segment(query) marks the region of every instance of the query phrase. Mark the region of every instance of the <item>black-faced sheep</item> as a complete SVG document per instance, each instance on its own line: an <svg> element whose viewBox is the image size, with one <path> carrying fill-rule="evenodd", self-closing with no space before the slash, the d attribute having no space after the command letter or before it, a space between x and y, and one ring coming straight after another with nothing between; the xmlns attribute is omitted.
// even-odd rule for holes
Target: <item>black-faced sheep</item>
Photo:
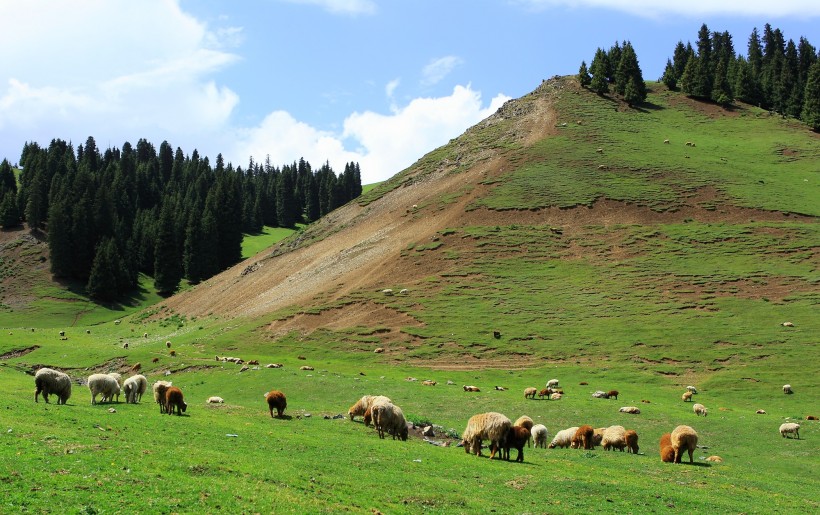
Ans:
<svg viewBox="0 0 820 515"><path fill-rule="evenodd" d="M166 392L168 388L172 386L172 382L168 381L159 380L154 383L152 387L154 395L154 399L156 403L160 405L160 413L165 413L165 406Z"/></svg>
<svg viewBox="0 0 820 515"><path fill-rule="evenodd" d="M531 398L534 400L538 391L535 387L527 387L524 391L525 400L527 398Z"/></svg>
<svg viewBox="0 0 820 515"><path fill-rule="evenodd" d="M385 403L375 403L371 406L372 418L374 426L377 431L380 438L384 439L385 432L391 434L394 440L398 437L401 441L406 441L408 437L408 432L407 423L401 408L389 402Z"/></svg>
<svg viewBox="0 0 820 515"><path fill-rule="evenodd" d="M466 453L473 452L476 456L481 456L482 441L485 439L490 440L491 453L490 458L492 459L499 450L504 447L507 434L512 426L511 420L502 414L495 412L488 412L475 415L470 418L462 435L462 442Z"/></svg>
<svg viewBox="0 0 820 515"><path fill-rule="evenodd" d="M170 415L176 411L177 415L181 416L181 414L187 410L187 403L184 402L183 393L178 387L172 386L167 388L165 395L165 410Z"/></svg>
<svg viewBox="0 0 820 515"><path fill-rule="evenodd" d="M510 448L517 449L518 453L515 462L523 462L524 458L523 450L525 445L529 442L531 434L530 430L528 428L514 425L508 431L504 445L503 459L510 461Z"/></svg>
<svg viewBox="0 0 820 515"><path fill-rule="evenodd" d="M110 375L106 374L92 374L88 379L88 386L92 396L92 404L96 404L96 396L101 394L101 402L105 401L106 399L111 400L116 396L118 396L120 391L120 386L116 379Z"/></svg>
<svg viewBox="0 0 820 515"><path fill-rule="evenodd" d="M684 451L688 451L690 459L690 463L693 463L693 455L697 446L698 436L695 430L689 426L681 425L675 428L671 434L671 445L675 453L675 463L681 463L682 455Z"/></svg>
<svg viewBox="0 0 820 515"><path fill-rule="evenodd" d="M671 433L666 433L661 436L659 444L660 444L660 455L662 462L669 463L674 463L675 459L675 452L671 444Z"/></svg>
<svg viewBox="0 0 820 515"><path fill-rule="evenodd" d="M561 448L570 447L572 439L579 427L575 426L570 428L559 431L548 446L549 450L557 447Z"/></svg>
<svg viewBox="0 0 820 515"><path fill-rule="evenodd" d="M790 423L785 423L780 426L779 431L782 437L785 438L787 437L787 434L791 434L795 435L800 440L799 432L800 424L788 422Z"/></svg>
<svg viewBox="0 0 820 515"><path fill-rule="evenodd" d="M71 380L69 376L62 372L48 368L40 368L35 375L35 402L38 402L38 396L42 393L45 402L49 404L48 395L53 394L58 397L57 404L65 404L71 395Z"/></svg>
<svg viewBox="0 0 820 515"><path fill-rule="evenodd" d="M617 425L608 427L604 432L602 440L602 446L604 450L612 450L617 449L622 452L627 445L626 440L626 429L622 426Z"/></svg>
<svg viewBox="0 0 820 515"><path fill-rule="evenodd" d="M594 434L594 428L590 425L581 425L576 431L571 440L571 448L591 450L594 449L594 444L593 440Z"/></svg>
<svg viewBox="0 0 820 515"><path fill-rule="evenodd" d="M532 427L531 434L532 438L534 442L534 447L539 448L547 448L548 431L546 427L542 424L537 424Z"/></svg>
<svg viewBox="0 0 820 515"><path fill-rule="evenodd" d="M627 446L627 452L629 453L638 454L639 449L638 442L638 436L636 431L632 430L627 430L625 433L625 438Z"/></svg>
<svg viewBox="0 0 820 515"><path fill-rule="evenodd" d="M693 412L698 416L702 416L706 417L708 414L708 410L704 405L699 403L695 403L693 406Z"/></svg>
<svg viewBox="0 0 820 515"><path fill-rule="evenodd" d="M138 374L127 378L123 384L123 392L126 398L126 403L131 403L135 404L140 401L147 388L147 379L142 375Z"/></svg>
<svg viewBox="0 0 820 515"><path fill-rule="evenodd" d="M273 411L275 408L277 412L277 417L282 417L286 408L287 403L285 394L277 390L272 390L264 396L268 405L271 418L274 418Z"/></svg>

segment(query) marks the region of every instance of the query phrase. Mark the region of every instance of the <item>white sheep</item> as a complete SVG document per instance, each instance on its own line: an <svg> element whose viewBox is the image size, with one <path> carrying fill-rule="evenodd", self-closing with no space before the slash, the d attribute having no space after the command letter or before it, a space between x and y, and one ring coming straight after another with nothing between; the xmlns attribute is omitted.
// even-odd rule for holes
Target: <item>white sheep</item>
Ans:
<svg viewBox="0 0 820 515"><path fill-rule="evenodd" d="M626 429L622 426L617 425L615 426L610 426L604 431L601 444L604 450L618 449L622 452L627 447L626 436Z"/></svg>
<svg viewBox="0 0 820 515"><path fill-rule="evenodd" d="M553 400L561 400L563 395L562 394L558 392L555 392L550 395L550 399Z"/></svg>
<svg viewBox="0 0 820 515"><path fill-rule="evenodd" d="M694 385L693 387L692 385L686 387L686 390L692 393L693 394L698 394L698 392Z"/></svg>
<svg viewBox="0 0 820 515"><path fill-rule="evenodd" d="M572 439L577 431L579 427L575 426L570 428L565 429L558 432L548 446L548 448L552 449L557 447L562 448L567 448L571 446Z"/></svg>
<svg viewBox="0 0 820 515"><path fill-rule="evenodd" d="M385 430L392 435L394 440L398 437L401 441L406 441L408 436L408 431L406 419L401 408L389 402L385 403L376 403L371 406L372 420L380 438L384 439Z"/></svg>
<svg viewBox="0 0 820 515"><path fill-rule="evenodd" d="M542 424L537 424L532 427L531 434L536 448L547 448L548 429Z"/></svg>
<svg viewBox="0 0 820 515"><path fill-rule="evenodd" d="M608 393L603 391L595 391L592 395L593 398L599 398L608 399L609 397Z"/></svg>
<svg viewBox="0 0 820 515"><path fill-rule="evenodd" d="M708 415L708 410L703 404L697 403L693 405L693 411L697 416L701 416L701 415L705 417Z"/></svg>
<svg viewBox="0 0 820 515"><path fill-rule="evenodd" d="M490 447L491 451L490 458L494 458L495 454L503 449L506 443L507 435L512 425L512 421L504 415L496 412L488 412L475 415L470 418L462 435L462 444L466 453L473 453L478 456L481 456L482 441L486 439L490 441Z"/></svg>
<svg viewBox="0 0 820 515"><path fill-rule="evenodd" d="M35 402L38 402L38 396L42 393L45 402L49 404L48 397L49 394L57 395L58 399L57 404L65 404L71 394L71 380L69 376L62 372L48 368L40 368L35 375Z"/></svg>
<svg viewBox="0 0 820 515"><path fill-rule="evenodd" d="M154 397L155 402L160 405L160 413L165 413L165 408L166 392L168 388L172 386L172 381L157 380L152 386Z"/></svg>
<svg viewBox="0 0 820 515"><path fill-rule="evenodd" d="M619 412L631 414L640 414L641 412L639 408L632 406L629 406L625 407L620 407Z"/></svg>
<svg viewBox="0 0 820 515"><path fill-rule="evenodd" d="M797 439L800 439L799 432L800 425L796 423L788 422L790 423L785 423L780 426L779 431L782 437L785 438L787 434L791 434L796 435Z"/></svg>
<svg viewBox="0 0 820 515"><path fill-rule="evenodd" d="M120 386L116 379L110 375L106 374L92 374L88 379L88 386L92 396L91 404L96 404L96 396L101 394L101 402L111 402L115 395L119 396Z"/></svg>
<svg viewBox="0 0 820 515"><path fill-rule="evenodd" d="M222 397L216 396L212 396L207 399L206 403L224 403L224 399Z"/></svg>
<svg viewBox="0 0 820 515"><path fill-rule="evenodd" d="M145 376L139 374L127 378L123 384L123 392L126 398L126 403L131 403L135 404L140 401L147 388L147 380Z"/></svg>
<svg viewBox="0 0 820 515"><path fill-rule="evenodd" d="M122 374L115 372L111 372L107 374L115 379L119 385L123 386ZM114 400L111 398L103 398L102 401L105 402L110 402ZM120 391L115 394L116 398L116 402L119 402L119 397Z"/></svg>
<svg viewBox="0 0 820 515"><path fill-rule="evenodd" d="M786 394L792 394L793 392L790 384L786 384L784 385L783 386L783 393Z"/></svg>
<svg viewBox="0 0 820 515"><path fill-rule="evenodd" d="M548 381L547 380L546 387L549 388L554 388L558 387L559 384L559 380L557 379L552 379Z"/></svg>

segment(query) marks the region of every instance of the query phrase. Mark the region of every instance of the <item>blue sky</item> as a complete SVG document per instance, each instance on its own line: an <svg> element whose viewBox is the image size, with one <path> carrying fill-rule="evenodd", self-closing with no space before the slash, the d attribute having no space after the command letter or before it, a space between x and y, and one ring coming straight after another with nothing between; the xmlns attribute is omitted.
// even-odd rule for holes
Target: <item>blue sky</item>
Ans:
<svg viewBox="0 0 820 515"><path fill-rule="evenodd" d="M616 40L630 40L635 48L646 80L657 80L677 41L695 41L701 23L716 31L730 31L737 51L745 53L749 33L768 22L796 41L803 35L820 48L820 2L813 0L745 0L669 2L658 0L147 0L0 1L0 157L16 163L26 140L47 145L52 138L68 139L76 145L93 136L101 149L146 138L157 146L165 140L189 154L195 149L212 160L220 153L235 165L246 166L250 157L280 166L303 157L316 166L327 160L339 172L348 161L359 161L365 183L386 179L495 111L504 101L524 95L549 76L575 74L582 59L589 62L597 47L609 48Z"/></svg>

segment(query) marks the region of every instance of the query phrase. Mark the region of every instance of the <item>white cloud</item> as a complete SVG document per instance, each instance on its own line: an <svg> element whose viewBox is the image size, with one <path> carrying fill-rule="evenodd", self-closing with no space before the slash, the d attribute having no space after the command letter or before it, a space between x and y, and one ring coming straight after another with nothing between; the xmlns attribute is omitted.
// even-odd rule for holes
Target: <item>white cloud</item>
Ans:
<svg viewBox="0 0 820 515"><path fill-rule="evenodd" d="M422 71L422 85L429 86L436 84L442 80L457 66L463 62L458 56L446 56L432 61L425 66Z"/></svg>
<svg viewBox="0 0 820 515"><path fill-rule="evenodd" d="M540 9L554 7L581 8L603 8L625 12L643 17L682 16L690 18L698 18L708 15L723 15L757 17L798 17L802 18L820 16L820 3L815 0L783 0L776 2L768 0L691 0L684 2L678 1L638 0L515 0L516 2Z"/></svg>
<svg viewBox="0 0 820 515"><path fill-rule="evenodd" d="M385 88L385 93L388 98L391 99L393 98L395 90L396 90L400 83L400 79L396 78L388 82Z"/></svg>
<svg viewBox="0 0 820 515"><path fill-rule="evenodd" d="M374 14L376 11L376 5L374 1L370 0L284 0L291 3L315 5L323 8L327 11L333 14L344 14L348 15L369 14Z"/></svg>
<svg viewBox="0 0 820 515"><path fill-rule="evenodd" d="M275 166L293 161L296 156L303 157L315 166L328 160L336 172L342 172L345 162L356 161L361 165L364 184L385 180L409 166L424 154L446 143L471 126L495 112L509 97L498 94L485 108L482 104L481 94L467 86L455 86L451 95L437 98L419 98L387 115L369 111L352 114L346 118L342 135L321 131L296 120L286 112L279 111L269 114L260 125L239 134L237 149L231 154L244 164L251 155L257 163L269 156ZM347 141L356 149L350 150L344 146Z"/></svg>

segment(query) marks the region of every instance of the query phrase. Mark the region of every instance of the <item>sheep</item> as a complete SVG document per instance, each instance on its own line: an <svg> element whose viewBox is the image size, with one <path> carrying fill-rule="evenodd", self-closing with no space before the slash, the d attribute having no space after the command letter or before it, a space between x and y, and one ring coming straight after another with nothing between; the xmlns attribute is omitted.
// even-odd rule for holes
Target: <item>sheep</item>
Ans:
<svg viewBox="0 0 820 515"><path fill-rule="evenodd" d="M532 427L531 431L531 435L534 442L534 447L539 448L547 448L548 429L542 424L537 424Z"/></svg>
<svg viewBox="0 0 820 515"><path fill-rule="evenodd" d="M596 153L603 153L603 148L597 148L596 151Z"/></svg>
<svg viewBox="0 0 820 515"><path fill-rule="evenodd" d="M542 399L546 398L549 399L549 397L553 392L553 390L549 388L543 388L545 389L541 389L538 393L539 398Z"/></svg>
<svg viewBox="0 0 820 515"><path fill-rule="evenodd" d="M685 146L693 147L696 145L693 142L689 141L688 140L685 144Z"/></svg>
<svg viewBox="0 0 820 515"><path fill-rule="evenodd" d="M313 366L309 366L305 365L307 366L302 366L301 365L300 370L305 371L310 371L314 370L314 368Z"/></svg>
<svg viewBox="0 0 820 515"><path fill-rule="evenodd" d="M632 406L629 406L625 407L620 407L619 412L631 414L640 414L641 412L639 408Z"/></svg>
<svg viewBox="0 0 820 515"><path fill-rule="evenodd" d="M175 357L176 355L176 350L173 350L173 349L169 351L170 356Z"/></svg>
<svg viewBox="0 0 820 515"><path fill-rule="evenodd" d="M249 365L256 366L260 365L260 364L258 360L249 360L247 364Z"/></svg>
<svg viewBox="0 0 820 515"><path fill-rule="evenodd" d="M531 398L534 400L536 395L539 391L534 387L529 387L524 390L524 394L525 398Z"/></svg>
<svg viewBox="0 0 820 515"><path fill-rule="evenodd" d="M604 450L612 450L617 449L622 452L627 445L626 438L626 429L622 426L617 425L608 427L604 432L602 440L602 446Z"/></svg>
<svg viewBox="0 0 820 515"><path fill-rule="evenodd" d="M212 396L207 399L206 403L210 404L211 403L217 404L222 403L224 403L224 399L222 397L216 396Z"/></svg>
<svg viewBox="0 0 820 515"><path fill-rule="evenodd" d="M71 395L71 378L66 374L59 371L44 367L39 369L35 375L35 402L38 402L38 396L42 393L45 402L49 404L48 395L53 394L58 397L57 404L65 404Z"/></svg>
<svg viewBox="0 0 820 515"><path fill-rule="evenodd" d="M784 327L794 327L794 323L789 321L786 321L781 324Z"/></svg>
<svg viewBox="0 0 820 515"><path fill-rule="evenodd" d="M374 349L373 352L378 354L386 352L384 351L386 350L382 347L378 347Z"/></svg>
<svg viewBox="0 0 820 515"><path fill-rule="evenodd" d="M361 398L348 409L348 416L352 422L355 416L363 416L368 408L376 401L380 402L393 402L388 398L384 396L365 395Z"/></svg>
<svg viewBox="0 0 820 515"><path fill-rule="evenodd" d="M790 384L786 384L784 385L783 386L783 393L786 394L793 394L793 392Z"/></svg>
<svg viewBox="0 0 820 515"><path fill-rule="evenodd" d="M92 396L92 405L96 403L96 397L99 393L101 396L101 403L108 399L110 403L114 396L119 394L120 390L120 386L115 378L107 374L92 374L88 379L88 386Z"/></svg>
<svg viewBox="0 0 820 515"><path fill-rule="evenodd" d="M788 422L790 423L785 423L780 426L779 431L782 437L785 438L787 434L792 434L796 435L797 439L800 439L799 432L800 425L796 423Z"/></svg>
<svg viewBox="0 0 820 515"><path fill-rule="evenodd" d="M154 399L156 403L160 405L160 413L165 413L165 402L166 392L168 388L172 386L172 382L168 381L158 380L153 384L152 388L154 395Z"/></svg>
<svg viewBox="0 0 820 515"><path fill-rule="evenodd" d="M152 363L157 363L159 362L159 358L158 357L154 357L153 359L152 357Z"/></svg>
<svg viewBox="0 0 820 515"><path fill-rule="evenodd" d="M595 391L592 395L593 398L601 398L605 399L609 398L607 392L601 391Z"/></svg>
<svg viewBox="0 0 820 515"><path fill-rule="evenodd" d="M557 392L550 394L550 399L553 400L561 400L561 399L563 395L564 394Z"/></svg>
<svg viewBox="0 0 820 515"><path fill-rule="evenodd" d="M363 422L366 427L369 427L372 421L372 410L369 406L365 411L363 417Z"/></svg>
<svg viewBox="0 0 820 515"><path fill-rule="evenodd" d="M394 441L398 437L401 441L406 441L408 437L408 431L406 419L401 408L392 403L389 402L385 403L375 403L371 408L373 423L377 431L380 438L384 439L385 430L392 435Z"/></svg>
<svg viewBox="0 0 820 515"><path fill-rule="evenodd" d="M719 463L723 463L724 460L719 456L715 455L707 457L705 461L710 462Z"/></svg>
<svg viewBox="0 0 820 515"><path fill-rule="evenodd" d="M759 414L767 414L765 410L761 409L759 409L754 413Z"/></svg>
<svg viewBox="0 0 820 515"><path fill-rule="evenodd" d="M509 461L510 457L510 449L513 448L517 449L518 453L515 462L523 462L524 457L523 452L524 446L529 442L531 434L530 430L526 427L513 425L508 431L504 445L504 459Z"/></svg>
<svg viewBox="0 0 820 515"><path fill-rule="evenodd" d="M692 387L691 385L686 387L686 390L692 393L693 394L698 394L698 393L697 389L693 386Z"/></svg>
<svg viewBox="0 0 820 515"><path fill-rule="evenodd" d="M383 289L382 292L385 296L392 296L394 292L392 291L394 290L387 288L389 289Z"/></svg>
<svg viewBox="0 0 820 515"><path fill-rule="evenodd" d="M807 415L805 420L814 421L818 420L818 417L813 415Z"/></svg>
<svg viewBox="0 0 820 515"><path fill-rule="evenodd" d="M688 391L687 391L682 394L681 399L685 402L690 402L692 399L692 392Z"/></svg>
<svg viewBox="0 0 820 515"><path fill-rule="evenodd" d="M681 425L675 428L671 434L671 445L674 450L675 456L675 463L681 463L682 455L684 451L688 451L690 459L690 464L693 463L693 454L697 446L698 436L695 430L689 426Z"/></svg>
<svg viewBox="0 0 820 515"><path fill-rule="evenodd" d="M513 424L513 426L521 427L525 427L529 430L531 430L534 424L532 418L526 415L523 415L517 419Z"/></svg>
<svg viewBox="0 0 820 515"><path fill-rule="evenodd" d="M147 379L142 375L136 375L127 378L123 384L123 389L126 399L126 403L131 403L135 404L140 401L147 388Z"/></svg>
<svg viewBox="0 0 820 515"><path fill-rule="evenodd" d="M282 417L287 405L286 397L284 393L274 389L267 393L265 396L266 401L268 405L271 418L274 418L273 411L275 407L277 413L277 417Z"/></svg>
<svg viewBox="0 0 820 515"><path fill-rule="evenodd" d="M131 367L131 371L134 373L136 373L140 371L141 369L141 363L136 363Z"/></svg>
<svg viewBox="0 0 820 515"><path fill-rule="evenodd" d="M148 338L148 334L147 332L143 334L144 339L145 338Z"/></svg>
<svg viewBox="0 0 820 515"><path fill-rule="evenodd" d="M169 348L170 350L172 343L171 345L171 341L166 341L165 343L167 348Z"/></svg>
<svg viewBox="0 0 820 515"><path fill-rule="evenodd" d="M283 368L284 365L279 363L271 363L266 365L266 368Z"/></svg>
<svg viewBox="0 0 820 515"><path fill-rule="evenodd" d="M708 415L708 410L703 404L697 403L693 405L693 411L697 416L701 416L701 415L705 417Z"/></svg>
<svg viewBox="0 0 820 515"><path fill-rule="evenodd" d="M497 412L488 412L475 415L470 418L462 435L462 443L466 453L472 452L477 456L481 456L482 440L486 439L490 440L490 446L491 452L490 459L494 458L496 453L502 448L505 443L507 435L512 424L509 418Z"/></svg>
<svg viewBox="0 0 820 515"><path fill-rule="evenodd" d="M123 386L122 374L115 372L111 372L107 374L112 377L116 380L119 385ZM116 398L116 401L119 402L119 396L120 392L118 390L115 394ZM106 401L110 402L114 399L108 398L103 398L102 401Z"/></svg>
<svg viewBox="0 0 820 515"><path fill-rule="evenodd" d="M674 463L675 459L675 452L671 444L671 433L664 433L660 439L660 455L662 462L667 463Z"/></svg>
<svg viewBox="0 0 820 515"><path fill-rule="evenodd" d="M559 380L557 379L552 379L548 381L547 380L546 387L549 388L553 388L558 387L559 383Z"/></svg>
<svg viewBox="0 0 820 515"><path fill-rule="evenodd" d="M573 426L575 427L568 428L558 432L548 446L549 450L557 447L561 448L570 447L571 445L571 441L576 432L580 428L577 426Z"/></svg>
<svg viewBox="0 0 820 515"><path fill-rule="evenodd" d="M465 385L464 384L463 389L465 392L480 392L480 390L478 387L470 385Z"/></svg>
<svg viewBox="0 0 820 515"><path fill-rule="evenodd" d="M172 386L165 391L165 411L170 415L176 412L179 417L180 415L187 410L187 403L184 402L182 391L178 387Z"/></svg>
<svg viewBox="0 0 820 515"><path fill-rule="evenodd" d="M603 428L598 428L594 429L593 433L592 442L593 446L601 445L603 437L603 435L607 428L605 427L601 427Z"/></svg>
<svg viewBox="0 0 820 515"><path fill-rule="evenodd" d="M581 425L576 431L571 440L571 448L574 448L590 450L594 449L593 439L594 429L591 425Z"/></svg>
<svg viewBox="0 0 820 515"><path fill-rule="evenodd" d="M438 383L436 381L432 380L426 380L421 383L421 384L427 386L434 386Z"/></svg>
<svg viewBox="0 0 820 515"><path fill-rule="evenodd" d="M670 140L668 139L664 139L663 142L663 144L670 144Z"/></svg>
<svg viewBox="0 0 820 515"><path fill-rule="evenodd" d="M607 392L608 398L615 398L617 401L619 393L617 390L616 390L609 390L611 391Z"/></svg>
<svg viewBox="0 0 820 515"><path fill-rule="evenodd" d="M638 442L638 436L635 430L627 430L625 433L625 438L627 446L627 452L629 453L638 454L639 449Z"/></svg>

